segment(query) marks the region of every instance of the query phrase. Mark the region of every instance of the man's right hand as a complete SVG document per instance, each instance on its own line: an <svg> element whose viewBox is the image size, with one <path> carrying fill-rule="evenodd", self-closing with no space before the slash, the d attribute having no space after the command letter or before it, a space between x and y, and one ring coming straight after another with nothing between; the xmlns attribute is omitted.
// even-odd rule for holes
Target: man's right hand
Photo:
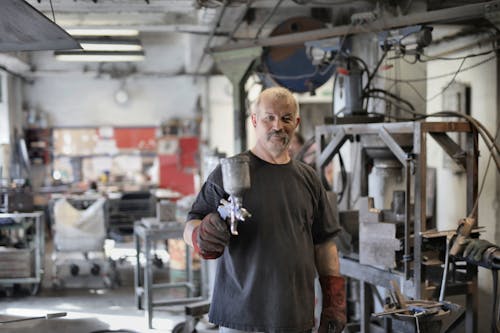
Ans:
<svg viewBox="0 0 500 333"><path fill-rule="evenodd" d="M217 213L210 213L204 217L200 224L193 229L192 238L192 242L196 252L197 252L205 259L215 259L221 256L230 239L230 232L227 223L221 219Z"/></svg>

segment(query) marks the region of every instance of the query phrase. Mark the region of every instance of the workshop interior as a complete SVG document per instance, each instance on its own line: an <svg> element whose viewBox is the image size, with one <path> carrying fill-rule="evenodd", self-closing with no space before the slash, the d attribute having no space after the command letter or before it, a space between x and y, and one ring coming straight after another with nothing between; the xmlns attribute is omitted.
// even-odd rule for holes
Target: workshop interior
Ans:
<svg viewBox="0 0 500 333"><path fill-rule="evenodd" d="M500 266L500 66L497 43L500 38L500 1L424 0L28 0L3 0L0 4L0 332L218 332L207 320L215 264L199 257L181 240L186 217L205 178L221 163L225 190L230 196L217 211L229 221L233 236L252 213L246 210L242 192L251 189L247 160L231 157L250 148L256 139L251 127L250 110L261 90L279 85L293 92L298 102L301 121L297 130L306 140L293 157L313 166L327 191L342 229L335 239L339 252L341 274L346 278L347 324L343 332L465 332L500 332L498 273Z"/></svg>

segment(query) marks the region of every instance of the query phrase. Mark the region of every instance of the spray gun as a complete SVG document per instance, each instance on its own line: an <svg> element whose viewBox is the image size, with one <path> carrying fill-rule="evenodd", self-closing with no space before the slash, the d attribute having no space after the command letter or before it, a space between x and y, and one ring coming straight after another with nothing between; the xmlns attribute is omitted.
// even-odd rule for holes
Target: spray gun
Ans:
<svg viewBox="0 0 500 333"><path fill-rule="evenodd" d="M250 188L249 159L247 156L238 155L233 157L221 159L221 161L223 184L223 188L229 195L229 200L221 199L218 211L222 219L227 220L229 218L231 234L238 235L237 226L239 221L245 221L245 219L251 217L251 215L242 205L242 198L244 191Z"/></svg>

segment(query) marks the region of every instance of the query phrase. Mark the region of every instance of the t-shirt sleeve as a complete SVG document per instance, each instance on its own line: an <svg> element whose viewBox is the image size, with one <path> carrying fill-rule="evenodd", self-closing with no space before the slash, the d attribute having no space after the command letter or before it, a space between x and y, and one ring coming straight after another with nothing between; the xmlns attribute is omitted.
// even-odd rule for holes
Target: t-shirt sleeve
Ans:
<svg viewBox="0 0 500 333"><path fill-rule="evenodd" d="M217 208L222 198L227 198L227 194L223 190L221 179L221 171L219 165L209 176L206 181L203 185L194 202L187 216L187 220L198 219L203 219L207 214L212 213L217 211Z"/></svg>
<svg viewBox="0 0 500 333"><path fill-rule="evenodd" d="M336 211L333 205L337 204L329 198L325 190L319 182L319 191L317 207L313 224L312 228L313 244L319 244L333 238L340 230L339 222L335 213Z"/></svg>

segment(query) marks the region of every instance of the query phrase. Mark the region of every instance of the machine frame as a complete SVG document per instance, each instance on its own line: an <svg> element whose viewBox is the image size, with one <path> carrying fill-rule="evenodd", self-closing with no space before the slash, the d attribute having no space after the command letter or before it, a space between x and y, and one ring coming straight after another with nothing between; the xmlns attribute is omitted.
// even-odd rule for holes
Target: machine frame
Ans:
<svg viewBox="0 0 500 333"><path fill-rule="evenodd" d="M404 225L404 267L402 271L381 269L368 265L362 265L355 259L344 257L340 259L341 270L342 274L360 281L360 332L370 332L370 285L390 288L390 280L399 281L405 296L416 299L430 299L435 293L437 287L428 283L427 270L422 259L423 255L422 251L423 241L427 238L431 228L428 224L426 213L427 206L426 197L427 185L426 181L427 165L427 139L429 134L453 160L464 168L467 179L466 186L466 197L467 211L471 213L478 194L478 134L468 122L460 121L434 122L402 122L332 125L317 126L315 136L319 151L316 157L316 167L319 174L323 174L324 169L337 153L347 140L358 141L365 135L375 136L382 141L403 166L406 174L406 197ZM447 295L466 295L466 311L465 318L466 332L477 332L478 295L477 266L466 264L466 282L447 289ZM361 156L361 171L360 196L368 196L368 170L363 167L365 157ZM451 132L465 133L465 150L454 142L447 133ZM398 136L411 137L411 151L402 147L398 141ZM477 209L472 217L477 221ZM413 193L411 184L414 180Z"/></svg>

